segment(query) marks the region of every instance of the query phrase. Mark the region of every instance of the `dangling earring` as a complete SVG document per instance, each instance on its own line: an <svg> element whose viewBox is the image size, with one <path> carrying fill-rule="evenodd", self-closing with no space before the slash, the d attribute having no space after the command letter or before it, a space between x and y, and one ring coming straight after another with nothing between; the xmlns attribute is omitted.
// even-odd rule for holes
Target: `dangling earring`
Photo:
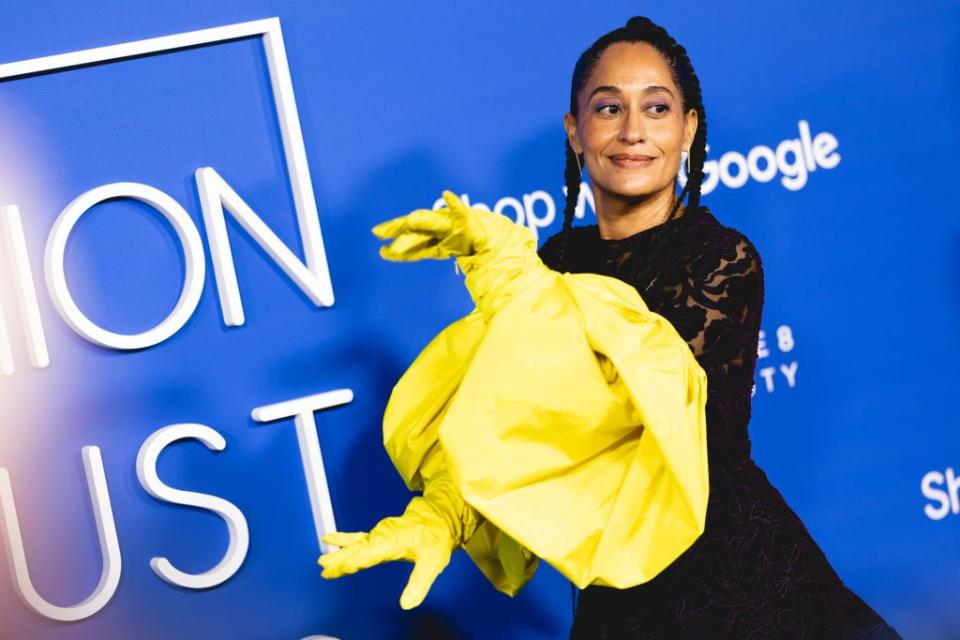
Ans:
<svg viewBox="0 0 960 640"><path fill-rule="evenodd" d="M690 155L691 155L689 151L685 150L684 152L686 157L685 159L686 165L686 171L688 178L691 172L690 159Z"/></svg>

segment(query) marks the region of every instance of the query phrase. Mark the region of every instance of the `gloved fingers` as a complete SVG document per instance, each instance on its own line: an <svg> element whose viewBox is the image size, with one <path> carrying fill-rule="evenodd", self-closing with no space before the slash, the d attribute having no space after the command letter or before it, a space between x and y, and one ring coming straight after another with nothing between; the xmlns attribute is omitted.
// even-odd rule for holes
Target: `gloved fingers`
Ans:
<svg viewBox="0 0 960 640"><path fill-rule="evenodd" d="M451 554L438 551L425 551L420 554L414 566L407 584L400 598L400 604L403 609L408 610L418 606L422 603L437 577L449 563Z"/></svg>
<svg viewBox="0 0 960 640"><path fill-rule="evenodd" d="M443 209L438 210L428 209L419 209L405 215L385 221L372 228L372 232L379 238L384 239L394 237L402 233L411 231L436 235L446 235L451 231L452 223L449 212Z"/></svg>
<svg viewBox="0 0 960 640"><path fill-rule="evenodd" d="M376 224L371 230L376 237L383 239L392 238L401 232L406 215L404 215Z"/></svg>
<svg viewBox="0 0 960 640"><path fill-rule="evenodd" d="M406 544L396 539L385 539L377 542L367 541L358 543L345 550L334 552L345 554L331 569L339 575L355 573L359 571L385 562L397 560L413 560L412 555Z"/></svg>
<svg viewBox="0 0 960 640"><path fill-rule="evenodd" d="M438 244L438 238L433 235L416 232L405 232L400 234L388 245L380 247L380 256L386 259L397 261L411 261L429 257L440 257L436 248Z"/></svg>
<svg viewBox="0 0 960 640"><path fill-rule="evenodd" d="M341 569L343 561L350 549L348 548L342 548L336 551L331 551L321 555L317 562L323 568L322 577L330 579L339 577L347 573Z"/></svg>
<svg viewBox="0 0 960 640"><path fill-rule="evenodd" d="M328 534L322 538L323 541L332 544L337 544L341 548L326 552L319 557L317 562L323 569L322 576L326 578L332 578L339 577L347 572L343 570L346 560L350 557L351 553L367 542L366 538L362 540L356 540L352 543L341 546L336 542L332 541L338 539L336 534Z"/></svg>
<svg viewBox="0 0 960 640"><path fill-rule="evenodd" d="M450 210L456 212L461 211L467 207L459 198L456 194L448 190L444 190L442 194L443 199Z"/></svg>
<svg viewBox="0 0 960 640"><path fill-rule="evenodd" d="M345 547L357 542L367 539L369 534L366 532L329 532L322 537L322 542L340 547Z"/></svg>
<svg viewBox="0 0 960 640"><path fill-rule="evenodd" d="M322 555L318 562L324 569L321 574L323 578L337 578L345 575L352 574L386 560L381 544L377 554L370 554L369 549L370 545L369 541L363 541L342 549Z"/></svg>

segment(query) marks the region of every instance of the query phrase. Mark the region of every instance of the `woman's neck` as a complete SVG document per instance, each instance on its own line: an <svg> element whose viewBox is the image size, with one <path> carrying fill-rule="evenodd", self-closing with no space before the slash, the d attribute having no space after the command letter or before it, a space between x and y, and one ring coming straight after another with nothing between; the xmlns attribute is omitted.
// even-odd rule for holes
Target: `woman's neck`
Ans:
<svg viewBox="0 0 960 640"><path fill-rule="evenodd" d="M630 236L665 222L676 200L675 191L671 188L643 199L627 200L594 188L595 208L601 239L615 240ZM681 217L685 211L685 207L681 204L674 217Z"/></svg>

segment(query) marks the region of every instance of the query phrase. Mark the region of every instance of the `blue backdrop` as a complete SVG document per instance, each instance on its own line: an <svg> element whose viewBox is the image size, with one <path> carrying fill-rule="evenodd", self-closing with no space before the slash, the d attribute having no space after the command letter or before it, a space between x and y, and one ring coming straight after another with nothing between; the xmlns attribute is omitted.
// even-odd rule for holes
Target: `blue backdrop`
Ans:
<svg viewBox="0 0 960 640"><path fill-rule="evenodd" d="M282 29L335 300L330 307L316 306L238 224L227 222L247 322L232 328L223 321L194 171L212 166L298 257L304 254L269 66L261 38L253 37L0 80L0 205L18 205L26 242L0 244L0 293L14 372L0 377L0 465L9 473L32 583L53 605L75 606L95 590L102 562L80 449L100 447L123 563L117 591L96 614L73 622L51 621L18 597L12 570L0 580L0 632L3 638L300 638L318 633L340 638L565 638L572 618L570 585L546 564L515 599L496 593L463 553L457 554L420 608L404 613L397 603L412 565L394 562L332 582L319 576L317 537L293 420L260 425L249 415L255 407L338 389L351 389L353 401L315 414L332 505L340 530L367 530L381 517L399 513L410 497L381 446L380 417L393 384L434 334L473 307L452 262L389 263L378 258L372 224L433 203L447 187L538 229L540 241L560 229L564 137L562 124L575 59L595 38L639 12L661 23L686 47L701 79L709 124L707 203L721 221L748 234L764 259L767 293L751 430L755 458L810 529L845 582L910 639L960 636L960 599L953 584L960 573L960 437L950 405L960 391L954 363L960 354L960 222L952 196L954 153L960 143L960 6L954 0L670 5L615 1L506 3L285 2L272 0L67 3L45 0L1 3L0 64L274 17ZM202 236L207 269L200 303L182 330L152 348L125 351L93 345L61 320L45 284L47 235L63 208L82 192L112 182L148 183L183 206ZM70 236L64 267L72 295L89 319L114 332L137 333L156 325L175 305L184 275L183 251L171 226L148 205L115 199L84 214ZM227 439L222 453L191 440L171 445L159 458L158 476L171 486L221 497L240 509L249 527L250 545L239 571L218 587L195 591L165 583L150 569L150 558L163 555L184 572L202 573L220 561L228 543L227 527L213 512L158 501L137 480L139 447L158 429L176 423L204 423ZM31 366L18 289L13 246L27 250L50 364ZM10 547L3 545L0 564L13 565ZM589 202L579 225L594 222Z"/></svg>

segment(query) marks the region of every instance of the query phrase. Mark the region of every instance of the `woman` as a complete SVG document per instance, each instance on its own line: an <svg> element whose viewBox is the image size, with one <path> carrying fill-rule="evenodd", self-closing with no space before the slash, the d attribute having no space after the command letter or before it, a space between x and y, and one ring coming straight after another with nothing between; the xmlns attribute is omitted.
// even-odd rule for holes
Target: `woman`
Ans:
<svg viewBox="0 0 960 640"><path fill-rule="evenodd" d="M563 231L547 240L539 253L544 264L557 272L602 274L626 282L638 291L649 309L670 322L707 375L706 409L709 491L703 533L652 579L628 588L587 585L578 598L571 638L899 638L895 631L843 584L802 523L752 460L747 432L764 290L762 265L757 250L743 234L722 224L699 202L706 143L706 119L698 81L684 49L649 19L634 17L626 25L599 38L580 58L574 70L569 113L564 118L567 140L567 198ZM413 500L403 516L384 520L369 533L332 533L323 540L348 548L321 557L325 577L337 577L383 561L404 558L418 562L400 603L407 609L418 604L454 549L468 542L483 520L466 502L444 467L442 452L422 464L424 496ZM470 254L473 248L467 236L450 233L450 225L424 210L378 226L377 235L397 238L381 255L428 248L433 257ZM583 167L590 174L598 225L571 227ZM515 553L516 575L527 576L532 563L528 553ZM678 198L675 185L683 154L687 164L688 179ZM441 242L432 244L430 234L443 227ZM451 211L458 211L452 194L445 194Z"/></svg>
<svg viewBox="0 0 960 640"><path fill-rule="evenodd" d="M721 224L700 201L707 129L699 82L684 48L649 19L634 17L625 26L601 37L578 59L573 76L570 109L564 122L568 137L566 171L567 199L563 232L550 238L539 252L545 263L556 270L607 274L632 284L652 310L667 318L686 340L708 377L707 411L710 491L705 532L685 553L651 581L624 591L590 585L579 594L572 638L899 638L874 610L845 586L803 524L751 458L748 428L764 291L763 269L758 251L745 235ZM581 165L589 172L598 225L570 228L579 189ZM688 178L679 198L674 187L682 155L686 155Z"/></svg>

